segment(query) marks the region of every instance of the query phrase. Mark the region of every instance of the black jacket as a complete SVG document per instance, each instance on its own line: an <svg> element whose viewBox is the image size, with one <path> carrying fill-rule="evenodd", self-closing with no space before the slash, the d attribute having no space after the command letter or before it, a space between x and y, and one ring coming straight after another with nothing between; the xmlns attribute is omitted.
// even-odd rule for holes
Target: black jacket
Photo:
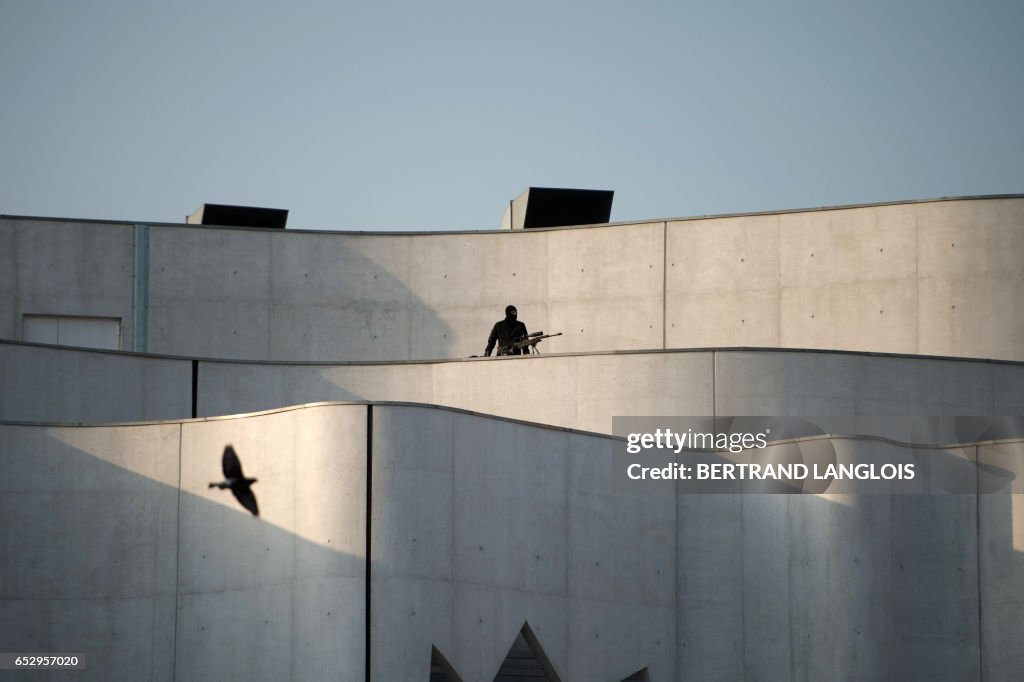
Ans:
<svg viewBox="0 0 1024 682"><path fill-rule="evenodd" d="M488 344L485 351L485 356L490 356L497 342L500 354L503 347L508 346L512 343L528 336L527 329L524 323L514 319L510 319L506 318L495 323L488 339ZM522 349L512 349L511 354L519 355L523 353Z"/></svg>

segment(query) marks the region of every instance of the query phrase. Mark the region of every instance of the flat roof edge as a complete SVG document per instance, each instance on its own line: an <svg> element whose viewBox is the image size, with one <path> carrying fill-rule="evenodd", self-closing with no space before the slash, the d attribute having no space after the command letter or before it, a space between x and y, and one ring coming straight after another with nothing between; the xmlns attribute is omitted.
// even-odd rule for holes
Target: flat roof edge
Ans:
<svg viewBox="0 0 1024 682"><path fill-rule="evenodd" d="M0 338L0 345L43 348L52 350L109 354L132 358L147 358L172 361L279 366L370 366L429 365L468 362L514 362L555 358L620 355L680 354L713 352L734 353L744 352L757 353L796 353L877 357L905 359L949 361L1024 366L1024 360L1014 360L978 357L933 355L872 351L789 347L754 347L737 346L639 349L548 353L524 356L437 358L429 359L346 361L312 360L255 360L173 355L59 345Z"/></svg>
<svg viewBox="0 0 1024 682"><path fill-rule="evenodd" d="M523 230L482 229L450 230L421 230L409 229L387 230L352 230L301 228L268 228L206 225L153 221L96 219L0 214L0 219L15 220L44 221L133 226L142 225L157 227L174 227L194 229L214 229L268 232L279 234L333 234L379 236L412 236L478 234L511 234L643 224L777 215L823 211L830 211L943 202L989 200L1024 199L1024 194L993 194L984 195L945 196L941 197L799 208L675 217L627 220L596 224L538 228Z"/></svg>
<svg viewBox="0 0 1024 682"><path fill-rule="evenodd" d="M245 413L194 418L102 423L55 422L0 420L0 426L58 428L126 428L152 426L168 426L219 421L237 420L333 406L357 407L366 406L411 408L446 412L535 428L615 441L623 441L626 437L514 418L439 404L402 401L385 401L362 400L358 401L321 401L291 405ZM1024 443L1024 437L1015 436L1006 438L944 443L923 443L897 440L889 437L872 434L840 433L826 433L767 441L769 445L778 445L823 440L859 440L879 442L906 448L951 449L982 445ZM675 417L654 417L670 419Z"/></svg>

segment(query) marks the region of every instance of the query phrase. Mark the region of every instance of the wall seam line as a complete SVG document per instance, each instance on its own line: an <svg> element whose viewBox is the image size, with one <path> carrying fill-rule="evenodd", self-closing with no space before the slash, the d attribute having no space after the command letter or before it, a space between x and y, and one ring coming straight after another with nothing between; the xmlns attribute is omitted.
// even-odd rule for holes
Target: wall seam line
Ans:
<svg viewBox="0 0 1024 682"><path fill-rule="evenodd" d="M12 336L24 342L24 330L23 326L24 308L22 293L21 270L16 266L20 262L19 255L19 241L20 231L17 227L12 231L11 244L11 255L14 257L12 262L14 274L14 292L13 303L11 313L11 324Z"/></svg>
<svg viewBox="0 0 1024 682"><path fill-rule="evenodd" d="M273 340L274 314L273 264L274 260L274 236L272 232L267 235L267 256L268 272L267 281L268 289L267 296L268 300L267 335L267 349L266 353L267 357L274 358Z"/></svg>
<svg viewBox="0 0 1024 682"><path fill-rule="evenodd" d="M181 480L182 472L182 462L183 424L179 422L178 427L178 453L177 462L178 466L177 479L177 510L175 566L175 577L174 594L175 598L174 619L174 631L172 637L172 681L177 679L178 614L180 609L180 571L181 549L181 534L182 522L181 518L182 484Z"/></svg>
<svg viewBox="0 0 1024 682"><path fill-rule="evenodd" d="M456 548L456 542L455 537L456 533L455 502L456 498L455 455L456 446L455 439L455 415L449 415L448 424L448 439L449 449L448 454L450 466L450 482L451 488L449 508L449 598L448 645L452 651L451 656L456 655L453 627L455 620Z"/></svg>
<svg viewBox="0 0 1024 682"><path fill-rule="evenodd" d="M662 317L662 348L667 349L667 265L668 261L667 244L667 220L663 224L663 279L662 300L663 304Z"/></svg>
<svg viewBox="0 0 1024 682"><path fill-rule="evenodd" d="M915 245L914 260L915 269L914 278L914 288L915 298L914 302L916 313L915 342L914 347L919 355L921 352L921 321L920 298L920 270L919 231L919 214L915 213L914 220Z"/></svg>
<svg viewBox="0 0 1024 682"><path fill-rule="evenodd" d="M976 502L976 545L977 567L978 613L978 633L979 639L978 658L979 682L984 682L984 649L983 626L983 614L982 591L983 587L982 576L982 559L981 544L982 540L981 515L981 509L980 472L979 468L980 460L980 445L975 444L975 466L976 488L975 494Z"/></svg>
<svg viewBox="0 0 1024 682"><path fill-rule="evenodd" d="M131 349L136 352L146 352L148 348L149 271L149 227L145 224L135 224L133 231L132 324L132 336ZM119 348L124 342L119 340Z"/></svg>
<svg viewBox="0 0 1024 682"><path fill-rule="evenodd" d="M783 347L783 316L784 312L783 299L784 295L783 288L783 254L782 250L783 232L781 217L776 216L776 240L777 248L776 252L777 262L777 286L778 296L776 304L776 310L777 314L776 321L776 347Z"/></svg>
<svg viewBox="0 0 1024 682"><path fill-rule="evenodd" d="M675 490L674 500L675 514L674 522L675 536L675 550L673 571L674 575L674 616L673 620L674 636L673 640L674 646L674 664L673 679L678 680L682 678L680 655L681 643L680 639L681 635L679 626L682 609L680 590L680 567L682 563L682 552L679 497L680 497L680 483L677 479L674 484Z"/></svg>
<svg viewBox="0 0 1024 682"><path fill-rule="evenodd" d="M371 581L372 492L373 404L367 404L366 437L366 481L365 558L365 629L364 674L366 682L371 682L371 598L372 592Z"/></svg>

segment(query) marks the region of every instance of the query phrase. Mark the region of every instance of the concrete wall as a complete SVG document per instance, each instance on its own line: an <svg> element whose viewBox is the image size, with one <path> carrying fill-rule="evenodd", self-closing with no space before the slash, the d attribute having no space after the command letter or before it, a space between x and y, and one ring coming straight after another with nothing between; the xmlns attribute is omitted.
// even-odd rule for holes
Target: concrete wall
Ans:
<svg viewBox="0 0 1024 682"><path fill-rule="evenodd" d="M0 343L0 420L78 423L95 423L184 418L191 416L192 384L192 361L184 359L160 358L123 353L86 351L47 346Z"/></svg>
<svg viewBox="0 0 1024 682"><path fill-rule="evenodd" d="M383 406L375 408L373 558L373 671L379 680L422 680L426 653L435 645L465 680L492 680L524 622L529 624L562 680L619 680L648 665L655 679L673 679L675 653L671 644L674 615L674 504L671 497L620 496L612 492L609 440L440 410Z"/></svg>
<svg viewBox="0 0 1024 682"><path fill-rule="evenodd" d="M353 364L302 364L199 361L196 391L198 416L237 414L319 401L355 400L400 401L434 404L599 433L612 433L612 416L733 415L804 416L928 416L1015 415L1024 410L1024 364L852 353L760 350L718 350L537 356L425 363ZM192 361L0 342L0 419L12 420L90 423L190 417L191 413Z"/></svg>
<svg viewBox="0 0 1024 682"><path fill-rule="evenodd" d="M431 407L375 405L369 439L367 406L334 404L275 411L246 417L105 427L0 426L0 638L14 651L70 650L87 656L83 679L364 679L366 606L369 602L372 680L425 679L434 645L466 680L491 680L520 628L528 623L562 680L616 681L646 666L653 680L818 679L1015 680L1022 664L1015 638L1024 626L1018 595L1024 580L1024 509L1017 502L1023 447L1019 439L916 453L1003 468L1000 486L981 476L978 495L703 495L623 489L612 482L612 442L606 438ZM262 517L252 518L226 492L206 487L219 476L220 450L231 442L255 484ZM894 460L908 456L901 444L856 437L821 440L843 460L868 453ZM365 588L369 529L369 595Z"/></svg>
<svg viewBox="0 0 1024 682"><path fill-rule="evenodd" d="M105 680L242 679L264 680L363 679L365 619L366 407L336 406L329 410L283 411L255 418L105 427L0 426L0 639L12 652L80 652L87 668L81 679ZM232 442L247 474L260 479L255 488L262 517L252 518L227 492L206 487L209 481L221 480L221 451Z"/></svg>
<svg viewBox="0 0 1024 682"><path fill-rule="evenodd" d="M134 335L133 310L133 229L132 225L70 221L54 221L0 217L0 338L22 339L22 322L24 314L117 318L121 320L122 349L129 350Z"/></svg>
<svg viewBox="0 0 1024 682"><path fill-rule="evenodd" d="M544 344L552 352L729 346L806 347L1024 360L1024 318L1015 302L1024 297L1024 197L971 199L565 229L436 234L342 234L154 225L150 227L148 349L152 352L226 358L329 361L401 360L464 357L481 353L491 326L514 301L529 328L565 334ZM132 226L0 217L0 240L13 256L0 257L0 337L20 339L21 314L47 312L123 317L126 343L132 336Z"/></svg>
<svg viewBox="0 0 1024 682"><path fill-rule="evenodd" d="M1024 352L1024 321L1013 309L1023 293L1024 203L1017 198L1004 200L933 202L676 222L667 224L667 346L676 347L735 345L825 348L1016 359Z"/></svg>
<svg viewBox="0 0 1024 682"><path fill-rule="evenodd" d="M851 416L856 415L998 415L1019 413L1024 403L1024 364L838 353L725 350L552 356L395 365L261 365L241 363L200 363L199 414L231 413L320 400L360 399L420 401L524 420L611 434L613 416L733 415Z"/></svg>
<svg viewBox="0 0 1024 682"><path fill-rule="evenodd" d="M0 639L11 652L81 653L85 659L84 679L173 679L175 663L176 570L178 555L178 482L179 424L100 428L60 428L0 425ZM35 679L66 679L68 672L55 672L48 678L37 672Z"/></svg>

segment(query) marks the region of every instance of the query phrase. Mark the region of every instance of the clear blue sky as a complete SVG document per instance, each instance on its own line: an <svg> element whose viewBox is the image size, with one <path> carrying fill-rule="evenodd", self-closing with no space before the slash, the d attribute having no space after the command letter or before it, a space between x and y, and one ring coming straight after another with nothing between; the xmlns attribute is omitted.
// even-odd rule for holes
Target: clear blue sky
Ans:
<svg viewBox="0 0 1024 682"><path fill-rule="evenodd" d="M885 0L583 1L293 2L0 0L0 214L177 222L205 201L290 208L289 227L326 229L497 229L507 201L529 185L615 189L614 221L1024 191L1024 1Z"/></svg>

